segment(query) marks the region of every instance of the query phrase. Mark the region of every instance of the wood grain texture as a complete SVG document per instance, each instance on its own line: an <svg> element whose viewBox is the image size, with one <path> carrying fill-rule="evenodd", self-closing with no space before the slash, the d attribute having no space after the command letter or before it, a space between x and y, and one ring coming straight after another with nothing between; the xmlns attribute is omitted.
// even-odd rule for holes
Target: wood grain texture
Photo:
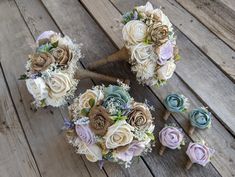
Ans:
<svg viewBox="0 0 235 177"><path fill-rule="evenodd" d="M192 15L174 0L153 0L152 3L156 6L162 7L162 9L167 15L177 28L181 31L198 47L222 70L234 81L235 79L235 52L214 34L209 31L207 27L206 27ZM123 12L127 12L129 10L128 7L138 4L145 4L148 0L144 0L124 1L125 0L120 1L112 0L118 6L122 5L125 1L126 6L123 6Z"/></svg>
<svg viewBox="0 0 235 177"><path fill-rule="evenodd" d="M41 177L32 154L29 147L23 131L18 119L17 114L15 110L9 94L8 89L5 82L3 74L0 68L0 81L1 85L0 90L0 144L0 165L1 177L21 177L19 176L28 177Z"/></svg>
<svg viewBox="0 0 235 177"><path fill-rule="evenodd" d="M234 134L235 132L235 123L234 119L235 111L235 86L214 64L195 46L188 40L184 34L179 31L176 32L177 37L177 41L182 59L177 65L176 73L181 77L188 86L204 101L219 118L230 131ZM94 18L96 18L97 14L102 14L102 11L98 11L95 9L109 8L111 3L109 1L105 0L100 1L94 5L93 0L85 0L82 1L89 11L93 14ZM113 38L110 27L106 25L108 23L102 23L103 20L96 19L104 30L106 31L110 38ZM111 12L107 18L107 15L103 15L103 18L107 20L118 18L115 16L111 17L113 14L117 14L118 12L114 7L109 11ZM120 37L121 32L120 28L119 32L114 33ZM118 45L120 42L120 38L117 43ZM153 90L157 88L152 87ZM118 19L121 15L119 14ZM133 3L136 1L132 1ZM127 4L124 5L127 6Z"/></svg>
<svg viewBox="0 0 235 177"><path fill-rule="evenodd" d="M215 34L228 44L229 46L235 50L235 9L232 9L225 4L220 0L204 1L206 0L175 0L178 2L191 13L197 18Z"/></svg>
<svg viewBox="0 0 235 177"><path fill-rule="evenodd" d="M86 56L82 63L86 66L90 62L97 58L107 55L108 53L112 53L115 49L107 38L104 34L94 23L92 19L77 13L82 11L77 4L79 3L75 1L70 1L66 3L61 3L56 2L57 6L54 2L47 0L45 4L54 19L62 31L67 34L73 36L74 36L78 30L82 35L80 39L82 41L86 41L84 48L85 56ZM199 174L203 175L204 174L216 176L220 175L216 172L215 172L213 167L210 164L206 169L195 166L193 170L189 172L187 172L182 168L187 160L185 156L184 151L178 151L177 153L171 152L171 159L165 158L165 163L158 161L159 157L157 154L157 148L148 156L153 160L152 162L148 161L146 162L154 175L157 176L158 174L157 168L164 176L171 175L175 175L175 171L179 176L196 176ZM133 74L130 71L129 66L125 63L116 63L102 67L99 71L104 71L109 74L122 76L130 76L132 81L131 87L132 85L131 93L137 101L142 101L146 98L155 106L157 110L154 114L157 123L156 130L157 133L164 126L164 122L159 118L163 115L164 109L160 102L156 98L150 90L145 87L138 85ZM125 169L121 168L119 171L115 170L117 165L116 164L108 163L105 164L105 170L109 176L150 176L148 171L146 175L146 170L142 167L142 160L138 164L137 162L129 169ZM76 23L74 22L79 22L78 25L70 25ZM73 16L74 19L69 18ZM179 161L182 163L175 163ZM94 83L100 83L99 81ZM173 168L170 171L169 168ZM84 21L87 23L82 23ZM143 93L145 94L138 94Z"/></svg>
<svg viewBox="0 0 235 177"><path fill-rule="evenodd" d="M80 156L75 155L74 151L66 141L61 131L63 124L62 117L58 109L52 109L40 110L35 113L30 110L30 103L32 99L27 90L23 81L18 81L19 75L25 72L25 65L28 54L32 52L34 47L34 41L23 20L21 17L14 1L9 1L5 0L0 2L0 22L1 20L0 29L0 56L3 70L7 80L13 100L20 118L28 140L42 176L45 177L50 177L54 176L61 177L67 176L74 177L80 176L87 177L92 176L88 171L84 162ZM13 49L15 50L8 50Z"/></svg>

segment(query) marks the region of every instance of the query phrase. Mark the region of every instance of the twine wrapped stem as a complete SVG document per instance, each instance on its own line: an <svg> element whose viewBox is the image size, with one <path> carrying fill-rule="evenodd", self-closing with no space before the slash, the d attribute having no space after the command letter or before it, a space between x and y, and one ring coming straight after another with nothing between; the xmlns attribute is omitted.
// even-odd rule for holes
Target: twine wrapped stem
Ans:
<svg viewBox="0 0 235 177"><path fill-rule="evenodd" d="M99 60L95 62L93 62L88 65L88 69L93 70L100 66L104 65L108 63L119 61L126 60L128 60L129 56L128 51L126 48L127 47L122 47L120 50L110 55L109 56Z"/></svg>
<svg viewBox="0 0 235 177"><path fill-rule="evenodd" d="M159 155L162 156L163 155L166 148L166 147L161 144L161 146L159 150Z"/></svg>
<svg viewBox="0 0 235 177"><path fill-rule="evenodd" d="M128 84L131 82L127 79L122 79L118 78L105 75L94 72L80 68L80 69L77 70L75 78L80 80L88 78L100 79L99 80L111 82L116 83L117 81L118 80L124 83Z"/></svg>
<svg viewBox="0 0 235 177"><path fill-rule="evenodd" d="M191 167L193 163L192 163L190 159L187 161L186 168L185 166L186 170L189 170Z"/></svg>
<svg viewBox="0 0 235 177"><path fill-rule="evenodd" d="M163 118L165 121L168 119L171 113L170 111L166 110L166 111Z"/></svg>

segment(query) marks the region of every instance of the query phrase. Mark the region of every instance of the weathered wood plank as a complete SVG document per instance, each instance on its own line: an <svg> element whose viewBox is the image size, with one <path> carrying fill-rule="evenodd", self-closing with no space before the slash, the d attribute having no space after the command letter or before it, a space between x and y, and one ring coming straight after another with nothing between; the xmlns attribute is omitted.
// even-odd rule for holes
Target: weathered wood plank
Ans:
<svg viewBox="0 0 235 177"><path fill-rule="evenodd" d="M87 168L80 156L77 156L67 143L61 131L61 128L63 124L61 115L58 109L54 109L40 110L35 113L30 110L30 103L32 99L27 90L23 81L18 81L19 75L25 71L24 67L28 54L33 51L33 47L34 41L21 17L14 1L3 0L0 4L0 22L1 20L0 29L0 56L3 69L17 110L30 145L33 152L42 176L47 177L55 176L60 177L69 176L74 177L79 175L85 177L91 176L87 169Z"/></svg>
<svg viewBox="0 0 235 177"><path fill-rule="evenodd" d="M213 111L220 119L229 129L233 133L235 133L235 123L234 119L235 111L235 86L214 64L196 47L178 30L176 33L178 41L177 40L181 55L183 59L178 63L177 67L176 72L184 81L188 85L192 88L195 92ZM107 23L102 23L103 20L96 19L109 36L113 38L112 33L108 31L115 30L110 26L115 26L117 22L113 19L120 19L122 15L113 16L119 13L113 6L109 11L111 13L108 15L102 11L98 11L95 9L111 8L111 3L106 0L99 1L95 5L93 0L81 0L87 8L93 15L95 17L103 15L102 17L106 19ZM121 33L121 28L118 33L117 29L115 35L120 37L117 44L120 49L120 40L122 40ZM157 88L152 87L153 90ZM110 23L108 21L111 19ZM218 106L218 102L220 103Z"/></svg>
<svg viewBox="0 0 235 177"><path fill-rule="evenodd" d="M234 21L235 15L235 9L232 9L219 0L208 1L202 0L175 0L178 2L191 13L197 18L214 33L218 36L229 45L229 46L235 50L235 19Z"/></svg>
<svg viewBox="0 0 235 177"><path fill-rule="evenodd" d="M219 122L214 117L213 129L205 131L195 133L191 138L196 141L200 139L206 139L207 143L212 147L215 147L219 153L215 155L215 157L212 161L213 165L216 166L217 170L224 176L231 176L235 174L235 170L231 168L235 163L232 159L231 154L234 154L234 149L233 147L234 139ZM191 106L193 108L202 106L202 103L198 99L186 85L176 76L174 76L167 85L159 89L153 89L153 90L161 100L170 92L178 92L183 93L192 101ZM182 115L178 114L173 116L175 116L177 120L184 129L184 130L188 130L188 121L187 115ZM120 3L118 1L113 2L119 10L123 12L123 8L129 9L134 6L134 1L131 1ZM101 10L103 7L97 5L97 2L96 7ZM226 165L221 166L221 162ZM111 11L115 13L113 8ZM110 19L114 19L112 17L108 17ZM225 139L222 143L221 139ZM87 0L84 4L88 3ZM107 24L111 24L109 21ZM132 88L136 88L133 85ZM162 117L162 114L159 115ZM88 6L87 7L89 10ZM93 12L95 11L90 11Z"/></svg>
<svg viewBox="0 0 235 177"><path fill-rule="evenodd" d="M223 3L228 7L234 10L235 10L235 1L233 0L219 0Z"/></svg>
<svg viewBox="0 0 235 177"><path fill-rule="evenodd" d="M56 2L49 1L45 1L45 5L58 25L64 33L74 36L78 30L83 34L81 41L86 41L84 48L86 57L83 61L84 66L95 59L107 55L107 53L111 53L115 50L111 43L107 39L104 34L94 23L90 18L79 15L77 14L82 10L75 4L79 3L75 1L71 1L65 5L57 2L57 5L53 4ZM182 168L186 161L186 157L184 151L179 151L176 153L172 153L169 161L166 157L165 161L166 163L161 162L155 163L160 157L157 154L157 149L154 149L153 153L149 155L155 162L149 163L151 161L147 161L148 166L150 166L151 170L156 177L160 170L163 176L171 175L175 175L175 171L182 176L198 176L198 174L212 176L219 176L217 172L216 173L211 165L210 165L205 169L195 166L193 171L187 172ZM125 76L130 76L132 81L132 85L131 93L138 101L142 101L146 98L155 106L157 110L154 114L156 118L156 132L158 132L164 125L164 121L157 119L163 115L164 108L163 107L150 90L138 85L134 78L134 75L130 71L129 66L125 63L116 63L112 65L111 63L112 67L106 66L99 70L100 72L103 71L114 75ZM119 174L114 172L113 167L116 168L116 164L107 163L105 165L105 169L108 174L112 176L141 176L146 175L145 169L141 169L141 165L136 166L136 163L131 169L125 170L119 170ZM76 22L81 22L86 20L86 24L80 23L78 25L70 25ZM71 20L70 16L73 16L74 20ZM182 163L177 164L178 160ZM159 171L155 170L158 169Z"/></svg>
<svg viewBox="0 0 235 177"><path fill-rule="evenodd" d="M0 165L1 177L16 177L20 176L27 177L39 177L41 176L39 172L35 161L31 152L23 131L18 119L17 114L15 110L6 85L3 74L0 68L0 81L1 85L0 90L0 144Z"/></svg>
<svg viewBox="0 0 235 177"><path fill-rule="evenodd" d="M162 7L162 9L168 16L177 28L181 31L207 55L208 55L213 62L226 73L234 82L235 78L235 52L221 40L217 36L212 33L199 21L192 15L188 12L174 0L156 0L151 2L157 6ZM125 1L126 6L123 6L123 12L126 12L130 10L129 7L134 6L138 4L144 4L148 1L146 0L124 1L125 0L117 1L113 0L117 6L122 5Z"/></svg>

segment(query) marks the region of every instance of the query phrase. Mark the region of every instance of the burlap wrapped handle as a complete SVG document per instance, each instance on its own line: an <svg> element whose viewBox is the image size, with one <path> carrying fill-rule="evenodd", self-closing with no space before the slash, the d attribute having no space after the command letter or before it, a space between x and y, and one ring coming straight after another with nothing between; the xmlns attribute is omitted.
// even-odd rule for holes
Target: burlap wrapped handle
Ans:
<svg viewBox="0 0 235 177"><path fill-rule="evenodd" d="M113 83L117 83L117 81L120 81L124 83L129 85L130 81L127 79L123 79L109 76L101 74L94 72L81 68L80 68L76 71L75 78L80 80L88 78L92 78L97 79L104 81L112 82Z"/></svg>
<svg viewBox="0 0 235 177"><path fill-rule="evenodd" d="M100 66L102 66L108 63L119 61L125 60L128 61L129 56L128 49L125 48L127 47L122 47L120 50L110 55L109 56L92 63L88 64L88 69L93 70Z"/></svg>

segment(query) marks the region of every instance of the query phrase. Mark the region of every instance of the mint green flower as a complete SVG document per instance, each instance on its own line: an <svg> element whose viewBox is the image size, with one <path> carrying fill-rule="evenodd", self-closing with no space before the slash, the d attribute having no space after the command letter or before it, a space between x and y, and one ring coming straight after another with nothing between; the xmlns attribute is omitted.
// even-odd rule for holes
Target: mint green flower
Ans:
<svg viewBox="0 0 235 177"><path fill-rule="evenodd" d="M104 91L104 99L103 106L108 110L111 115L117 115L120 111L122 112L127 109L128 109L131 98L128 92L127 91L123 89L123 87L111 85L110 86L105 88Z"/></svg>
<svg viewBox="0 0 235 177"><path fill-rule="evenodd" d="M164 104L169 111L172 112L182 112L186 110L188 105L187 101L187 97L186 99L183 95L175 94L170 94L165 98L164 103Z"/></svg>
<svg viewBox="0 0 235 177"><path fill-rule="evenodd" d="M189 118L192 126L196 127L200 129L204 129L210 127L211 123L211 114L207 109L203 108L200 108L192 110L189 114Z"/></svg>

